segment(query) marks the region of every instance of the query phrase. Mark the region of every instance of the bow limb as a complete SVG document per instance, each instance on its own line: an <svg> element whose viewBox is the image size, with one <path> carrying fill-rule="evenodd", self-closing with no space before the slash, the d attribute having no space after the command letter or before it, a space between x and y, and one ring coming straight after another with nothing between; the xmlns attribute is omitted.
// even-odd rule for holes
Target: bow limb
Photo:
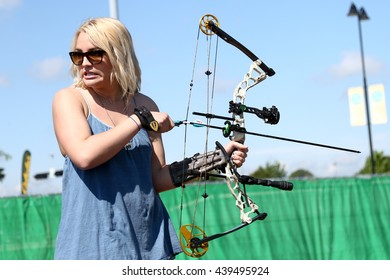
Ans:
<svg viewBox="0 0 390 280"><path fill-rule="evenodd" d="M202 32L208 35L216 34L226 42L236 47L246 55L259 67L269 76L273 76L276 72L271 68L270 68L263 62L252 52L247 48L235 39L220 28L218 20L212 15L207 14L201 19L200 26Z"/></svg>
<svg viewBox="0 0 390 280"><path fill-rule="evenodd" d="M231 229L221 233L215 234L212 235L207 237L207 236L201 239L200 239L196 237L192 238L190 245L194 248L201 248L210 241L214 240L221 237L225 236L249 225L251 223L244 222L239 225ZM260 220L264 220L266 218L267 214L265 213L261 213L252 219L252 221Z"/></svg>

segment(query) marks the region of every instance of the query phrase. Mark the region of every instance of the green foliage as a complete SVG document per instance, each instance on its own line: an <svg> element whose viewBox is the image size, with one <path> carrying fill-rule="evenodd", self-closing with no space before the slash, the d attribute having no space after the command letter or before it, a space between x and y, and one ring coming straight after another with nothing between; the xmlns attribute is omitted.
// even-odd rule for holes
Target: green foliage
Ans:
<svg viewBox="0 0 390 280"><path fill-rule="evenodd" d="M0 159L2 157L6 160L8 160L12 157L10 155L0 150Z"/></svg>
<svg viewBox="0 0 390 280"><path fill-rule="evenodd" d="M292 178L313 178L314 176L310 171L303 169L299 169L291 173L289 177Z"/></svg>
<svg viewBox="0 0 390 280"><path fill-rule="evenodd" d="M377 174L381 174L390 173L390 156L385 155L383 151L374 151L373 156L374 156L375 166L375 173ZM371 164L371 158L372 157L368 156L365 163L364 167L356 174L370 174L372 173Z"/></svg>
<svg viewBox="0 0 390 280"><path fill-rule="evenodd" d="M285 177L287 173L286 172L284 167L280 162L276 162L272 163L267 162L265 167L260 166L255 172L250 175L257 178L281 178Z"/></svg>
<svg viewBox="0 0 390 280"><path fill-rule="evenodd" d="M5 168L0 168L0 182L5 178L4 169Z"/></svg>
<svg viewBox="0 0 390 280"><path fill-rule="evenodd" d="M2 156L5 160L9 160L11 157L11 156L0 150L0 158L2 158ZM5 177L4 168L1 168L0 166L0 183Z"/></svg>

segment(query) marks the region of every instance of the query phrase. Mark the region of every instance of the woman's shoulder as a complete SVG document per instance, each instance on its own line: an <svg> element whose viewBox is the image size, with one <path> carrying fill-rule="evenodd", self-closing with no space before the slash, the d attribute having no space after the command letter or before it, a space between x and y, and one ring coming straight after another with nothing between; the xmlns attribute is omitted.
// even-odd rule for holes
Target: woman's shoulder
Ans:
<svg viewBox="0 0 390 280"><path fill-rule="evenodd" d="M68 98L79 98L84 90L80 88L77 88L73 86L68 86L70 87L67 87L60 89L56 92L55 97Z"/></svg>
<svg viewBox="0 0 390 280"><path fill-rule="evenodd" d="M137 106L144 106L150 110L151 111L158 111L158 107L154 100L150 97L140 92L136 92L134 95L135 102Z"/></svg>
<svg viewBox="0 0 390 280"><path fill-rule="evenodd" d="M75 105L77 104L82 106L82 107L85 111L87 107L85 99L83 96L83 92L84 94L88 93L88 91L83 89L72 86L69 86L58 90L54 96L53 101L53 103L54 107L57 103L59 106L63 106L64 104Z"/></svg>

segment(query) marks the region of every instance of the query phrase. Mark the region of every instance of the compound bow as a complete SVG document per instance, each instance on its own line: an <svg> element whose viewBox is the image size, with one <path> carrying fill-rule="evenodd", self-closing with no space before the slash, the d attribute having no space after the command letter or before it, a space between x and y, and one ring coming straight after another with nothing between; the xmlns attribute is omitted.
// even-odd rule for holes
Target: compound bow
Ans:
<svg viewBox="0 0 390 280"><path fill-rule="evenodd" d="M269 124L278 124L280 116L278 109L274 106L268 109L264 107L262 110L244 105L247 91L267 78L275 74L274 70L270 68L248 49L221 29L217 17L207 14L201 18L198 29L208 36L216 35L240 50L252 60L249 70L244 76L244 78L236 87L233 94L233 100L229 102L229 108L228 112L233 114L231 117L220 116L209 113L205 113L193 112L194 115L206 116L208 123L198 122L191 122L187 121L188 113L185 121L176 122L177 127L181 124L188 124L196 126L203 126L208 128L221 129L224 137L228 137L232 140L237 142L244 143L245 139L245 134L249 134L305 144L312 145L358 153L359 151L332 146L286 138L255 133L246 131L245 124L244 113L249 113L254 114ZM261 179L239 174L236 167L233 163L220 143L216 142L217 147L223 152L227 162L225 168L218 174L207 174L199 177L215 176L224 177L228 187L235 200L235 203L240 212L241 224L229 230L208 236L205 233L201 228L193 223L180 226L180 242L184 253L189 256L198 258L204 255L208 249L208 242L229 234L250 225L252 222L265 219L268 213L259 212L259 206L247 195L245 185L250 184L269 186L278 188L282 190L292 190L293 184L285 181L274 181ZM209 120L213 118L222 119L226 120L223 127L210 125ZM205 74L209 75L212 73L208 70Z"/></svg>

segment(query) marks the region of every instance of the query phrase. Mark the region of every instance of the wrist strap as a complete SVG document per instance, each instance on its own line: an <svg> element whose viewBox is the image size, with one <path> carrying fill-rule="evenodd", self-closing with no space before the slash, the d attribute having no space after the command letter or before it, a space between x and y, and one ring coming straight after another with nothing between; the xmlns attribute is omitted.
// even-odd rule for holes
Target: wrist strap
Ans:
<svg viewBox="0 0 390 280"><path fill-rule="evenodd" d="M128 117L135 123L138 128L138 130L141 130L141 128L137 121L131 116Z"/></svg>
<svg viewBox="0 0 390 280"><path fill-rule="evenodd" d="M159 128L159 124L158 123L153 117L151 113L146 107L142 106L139 106L134 109L135 116L136 114L141 123L142 127L146 129L146 130L153 131L157 132Z"/></svg>

